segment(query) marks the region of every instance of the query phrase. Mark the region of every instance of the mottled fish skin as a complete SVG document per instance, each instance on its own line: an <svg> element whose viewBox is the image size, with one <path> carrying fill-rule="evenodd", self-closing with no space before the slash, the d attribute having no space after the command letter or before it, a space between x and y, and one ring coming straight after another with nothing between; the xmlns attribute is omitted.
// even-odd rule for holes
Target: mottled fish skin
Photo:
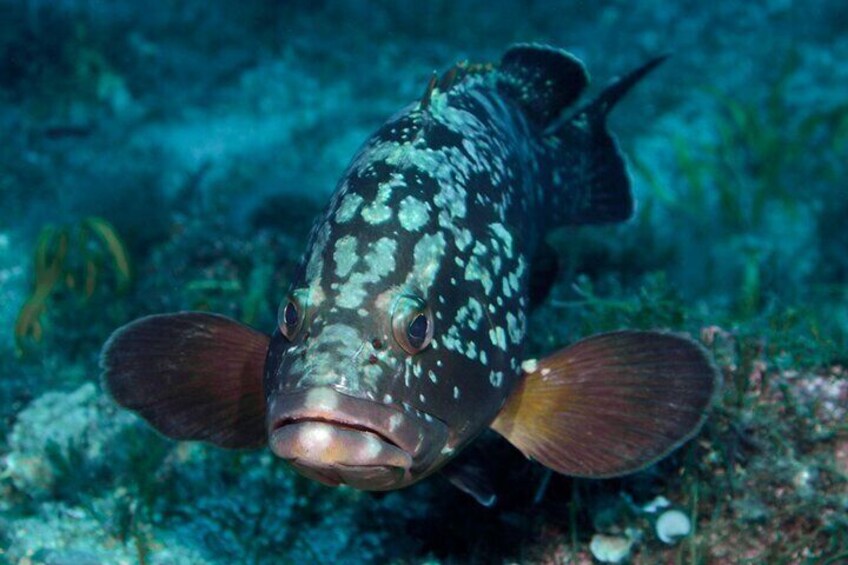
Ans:
<svg viewBox="0 0 848 565"><path fill-rule="evenodd" d="M424 103L415 102L395 115L364 144L346 170L326 210L314 226L303 261L295 277L289 299L282 300L281 315L289 300L296 300L304 323L291 342L278 329L272 337L264 383L270 415L280 412L274 407L285 395L328 387L345 395L395 407L411 418L446 424L448 433L441 445L431 445L433 438L422 438L430 455L417 457L412 469L396 488L415 481L436 470L491 423L518 381L527 324L529 261L553 219L546 210L559 205L572 162L564 161L557 140L529 121L523 109L499 89L498 70L469 74L445 91L433 90ZM392 315L404 301L424 301L431 311L434 334L430 346L410 356L393 338Z"/></svg>
<svg viewBox="0 0 848 565"><path fill-rule="evenodd" d="M545 231L556 226L626 221L634 206L625 162L606 126L606 116L626 92L665 58L656 57L610 84L588 104L566 114L589 82L583 65L569 53L549 46L517 45L506 51L498 66L458 66L428 83L423 99L396 114L365 143L346 171L326 210L317 221L288 296L281 301L277 326L271 338L232 319L203 312L181 312L143 317L115 330L100 354L104 386L119 404L138 413L160 432L175 439L207 441L226 448L249 448L264 444L303 475L327 484L374 490L399 489L439 470L488 426L524 454L557 472L584 477L609 477L633 472L655 462L692 437L701 426L721 378L704 347L689 338L660 331L621 331L591 336L541 358L521 363L532 287L535 305L544 289L539 280L551 270L542 247ZM472 459L464 458L442 470L450 481L485 505L495 504L497 494Z"/></svg>

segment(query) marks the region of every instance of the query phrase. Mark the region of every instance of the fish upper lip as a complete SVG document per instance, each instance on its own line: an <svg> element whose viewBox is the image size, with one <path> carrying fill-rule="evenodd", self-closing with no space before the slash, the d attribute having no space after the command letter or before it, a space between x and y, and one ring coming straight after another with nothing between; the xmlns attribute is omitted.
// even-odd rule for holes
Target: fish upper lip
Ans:
<svg viewBox="0 0 848 565"><path fill-rule="evenodd" d="M311 422L319 422L372 434L385 443L409 454L418 465L425 466L434 461L447 440L448 429L445 423L435 418L425 419L412 412L374 400L351 396L330 387L321 387L279 393L269 405L268 418L269 438L287 425Z"/></svg>

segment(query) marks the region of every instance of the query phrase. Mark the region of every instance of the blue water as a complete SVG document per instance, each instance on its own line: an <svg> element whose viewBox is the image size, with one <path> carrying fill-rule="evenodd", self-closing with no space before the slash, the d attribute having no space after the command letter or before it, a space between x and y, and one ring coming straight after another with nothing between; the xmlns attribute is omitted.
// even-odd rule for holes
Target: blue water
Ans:
<svg viewBox="0 0 848 565"><path fill-rule="evenodd" d="M622 544L635 563L840 562L848 558L846 413L848 402L848 247L846 173L848 150L848 11L843 2L604 2L414 2L300 1L142 2L0 0L0 523L0 563L336 563L589 562L599 543ZM103 393L97 356L113 329L146 314L187 310L215 311L270 332L313 223L359 145L395 111L421 97L430 77L459 61L494 62L517 41L543 43L565 48L583 61L592 78L587 100L611 80L662 53L672 57L622 101L609 120L627 160L638 207L625 225L569 228L548 237L559 263L551 293L530 318L526 357L539 357L589 334L625 328L683 331L706 344L724 376L724 386L703 432L668 459L633 476L605 481L553 477L492 436L480 439L483 465L494 478L501 503L487 510L437 476L404 490L380 494L325 487L299 476L266 450L234 452L163 439ZM644 509L662 495L697 527L672 544L664 543L656 525L662 512Z"/></svg>

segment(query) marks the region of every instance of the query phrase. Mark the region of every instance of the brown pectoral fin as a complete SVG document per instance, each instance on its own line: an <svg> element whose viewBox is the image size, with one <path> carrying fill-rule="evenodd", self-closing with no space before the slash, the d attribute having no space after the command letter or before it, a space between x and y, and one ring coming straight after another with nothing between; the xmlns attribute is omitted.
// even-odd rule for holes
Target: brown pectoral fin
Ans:
<svg viewBox="0 0 848 565"><path fill-rule="evenodd" d="M633 472L659 460L694 435L700 427L719 381L719 374L703 347L688 338L661 332L620 331L589 337L538 362L519 384L491 426L527 456L560 473L585 477L607 477Z"/></svg>
<svg viewBox="0 0 848 565"><path fill-rule="evenodd" d="M163 434L179 440L203 440L227 448L259 447L266 442L265 409L262 376L269 337L224 316L197 312L185 312L141 318L116 330L104 345L100 360L104 386L119 404L138 413Z"/></svg>

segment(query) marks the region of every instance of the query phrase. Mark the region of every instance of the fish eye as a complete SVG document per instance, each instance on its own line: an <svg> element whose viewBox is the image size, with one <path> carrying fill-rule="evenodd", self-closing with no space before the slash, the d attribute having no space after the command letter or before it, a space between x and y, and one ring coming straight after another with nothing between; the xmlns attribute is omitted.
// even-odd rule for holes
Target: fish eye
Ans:
<svg viewBox="0 0 848 565"><path fill-rule="evenodd" d="M286 306L283 313L283 317L284 325L288 327L296 327L298 320L298 314L297 309L293 302L289 301Z"/></svg>
<svg viewBox="0 0 848 565"><path fill-rule="evenodd" d="M408 326L407 331L407 337L410 344L414 347L420 349L427 336L428 322L427 318L423 313L419 313Z"/></svg>
<svg viewBox="0 0 848 565"><path fill-rule="evenodd" d="M392 327L395 340L402 349L411 355L417 354L428 346L432 340L433 334L433 328L431 312L425 301L417 297L408 295L400 295L394 306L392 316Z"/></svg>
<svg viewBox="0 0 848 565"><path fill-rule="evenodd" d="M281 303L278 313L278 325L283 336L290 341L293 341L297 336L303 323L306 302L301 292L295 291L292 295Z"/></svg>

